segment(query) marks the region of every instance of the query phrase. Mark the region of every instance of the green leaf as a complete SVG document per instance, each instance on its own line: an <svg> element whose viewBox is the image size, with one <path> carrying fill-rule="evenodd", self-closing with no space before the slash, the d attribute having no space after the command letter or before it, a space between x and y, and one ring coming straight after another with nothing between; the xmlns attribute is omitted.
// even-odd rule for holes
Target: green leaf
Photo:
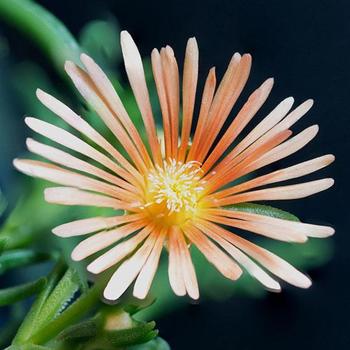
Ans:
<svg viewBox="0 0 350 350"><path fill-rule="evenodd" d="M0 17L5 21L19 29L26 35L32 38L38 45L49 57L52 60L59 72L63 73L64 62L69 59L79 64L80 49L78 44L72 35L63 24L52 14L44 8L33 1L27 0L12 0L10 1L0 1Z"/></svg>
<svg viewBox="0 0 350 350"><path fill-rule="evenodd" d="M109 331L105 331L104 335L105 335L106 340L115 346L127 346L144 343L152 339L156 336L158 332L154 329L155 325L154 321L146 323L141 323L132 328L124 329Z"/></svg>
<svg viewBox="0 0 350 350"><path fill-rule="evenodd" d="M260 204L250 203L241 203L229 206L225 206L224 208L229 210L246 212L261 215L268 216L281 219L292 221L300 221L296 216L290 213L274 207Z"/></svg>
<svg viewBox="0 0 350 350"><path fill-rule="evenodd" d="M1 274L11 269L23 266L28 266L28 265L48 260L53 256L46 253L36 252L32 250L26 249L21 250L11 250L3 253L0 257L0 274Z"/></svg>
<svg viewBox="0 0 350 350"><path fill-rule="evenodd" d="M12 304L18 301L28 297L40 291L45 286L46 282L46 278L41 278L35 281L23 284L17 286L4 289L0 290L0 306Z"/></svg>
<svg viewBox="0 0 350 350"><path fill-rule="evenodd" d="M7 202L5 198L1 192L0 193L0 217L3 214L7 207Z"/></svg>
<svg viewBox="0 0 350 350"><path fill-rule="evenodd" d="M68 269L62 278L47 299L45 303L42 307L40 314L40 321L37 325L38 329L39 329L49 322L56 318L56 317L66 306L71 300L79 288L79 280L76 271Z"/></svg>
<svg viewBox="0 0 350 350"><path fill-rule="evenodd" d="M32 336L33 332L38 330L39 326L41 323L40 313L47 299L65 271L65 267L62 262L58 262L48 278L48 281L45 287L37 297L31 308L27 314L20 327L13 341L13 344L19 344L24 342Z"/></svg>

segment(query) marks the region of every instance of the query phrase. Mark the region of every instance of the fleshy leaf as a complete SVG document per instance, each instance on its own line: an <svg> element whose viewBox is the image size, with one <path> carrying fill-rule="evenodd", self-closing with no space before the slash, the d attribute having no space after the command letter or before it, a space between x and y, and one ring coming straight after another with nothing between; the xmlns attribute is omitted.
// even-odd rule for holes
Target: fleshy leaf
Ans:
<svg viewBox="0 0 350 350"><path fill-rule="evenodd" d="M86 339L94 337L97 335L98 327L97 320L93 319L89 319L76 324L71 326L67 328L60 333L57 338L60 341L69 341L82 339Z"/></svg>
<svg viewBox="0 0 350 350"><path fill-rule="evenodd" d="M12 287L7 288L0 290L0 306L12 304L18 301L26 298L40 291L45 286L46 282L46 278L41 278L33 282L26 283Z"/></svg>

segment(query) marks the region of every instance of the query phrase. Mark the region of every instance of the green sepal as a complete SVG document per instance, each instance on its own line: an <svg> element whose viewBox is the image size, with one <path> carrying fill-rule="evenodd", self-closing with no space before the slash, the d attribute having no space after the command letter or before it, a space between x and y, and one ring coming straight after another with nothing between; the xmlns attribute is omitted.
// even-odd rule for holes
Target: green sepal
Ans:
<svg viewBox="0 0 350 350"><path fill-rule="evenodd" d="M300 221L296 216L290 213L280 209L271 206L259 204L251 203L238 203L240 204L236 204L229 206L225 206L224 209L236 211L245 212L276 218L292 221Z"/></svg>
<svg viewBox="0 0 350 350"><path fill-rule="evenodd" d="M12 287L7 288L0 290L0 306L12 304L18 301L26 298L34 294L35 294L43 289L47 282L47 278L41 278L33 282L26 283Z"/></svg>
<svg viewBox="0 0 350 350"><path fill-rule="evenodd" d="M128 350L170 350L170 347L167 342L163 339L159 337L156 338L146 343L133 346L129 347Z"/></svg>
<svg viewBox="0 0 350 350"><path fill-rule="evenodd" d="M98 319L94 318L96 319L89 319L76 324L69 327L64 330L58 335L57 340L62 341L68 341L92 338L96 336L100 327L100 323Z"/></svg>
<svg viewBox="0 0 350 350"><path fill-rule="evenodd" d="M131 328L109 331L105 331L103 336L107 341L115 346L129 346L144 343L149 341L158 335L158 333L155 329L154 331L155 323L156 322L152 321L147 323L140 323Z"/></svg>

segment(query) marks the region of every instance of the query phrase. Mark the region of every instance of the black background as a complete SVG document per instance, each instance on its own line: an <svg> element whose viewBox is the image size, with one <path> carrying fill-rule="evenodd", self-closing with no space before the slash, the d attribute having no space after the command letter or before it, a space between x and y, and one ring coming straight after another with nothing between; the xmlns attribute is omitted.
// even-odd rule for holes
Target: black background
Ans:
<svg viewBox="0 0 350 350"><path fill-rule="evenodd" d="M303 219L312 222L332 223L338 232L333 239L334 256L331 262L319 269L309 272L315 283L310 290L298 290L289 286L280 295L273 294L262 300L235 298L221 302L209 302L191 305L157 321L162 336L171 344L173 350L198 349L302 349L350 349L350 302L348 261L350 237L348 230L348 181L349 176L348 155L349 150L350 50L350 4L347 0L337 1L211 1L107 1L43 0L39 1L62 20L75 35L88 20L106 17L109 11L118 19L122 29L127 29L135 38L143 56L149 55L151 48L171 44L181 61L188 36L196 36L200 49L200 76L202 80L210 67L215 64L220 76L234 51L249 52L254 56L252 74L247 86L247 91L251 91L266 78L273 76L277 80L265 111L276 104L283 98L292 95L298 103L311 96L316 102L314 108L297 126L297 130L315 123L320 125L320 132L316 140L298 155L278 165L291 164L320 154L333 153L337 156L335 164L321 174L335 177L337 183L333 189L308 199L285 204L281 207L292 211ZM5 26L4 31L8 34L10 47L17 59L36 59L39 53Z"/></svg>

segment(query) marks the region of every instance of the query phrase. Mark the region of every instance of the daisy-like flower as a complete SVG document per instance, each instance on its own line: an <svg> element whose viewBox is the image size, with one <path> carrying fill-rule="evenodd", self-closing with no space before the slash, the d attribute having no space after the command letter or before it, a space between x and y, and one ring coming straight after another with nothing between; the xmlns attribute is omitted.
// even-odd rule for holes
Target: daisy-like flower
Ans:
<svg viewBox="0 0 350 350"><path fill-rule="evenodd" d="M244 176L292 154L307 145L317 134L318 126L314 125L292 137L291 127L311 108L313 101L308 100L292 110L293 98L286 98L242 138L242 132L266 100L273 86L273 79L268 79L253 92L228 127L222 129L248 78L251 65L251 55L234 54L222 79L216 88L215 68L210 70L205 83L195 129L191 139L198 73L198 48L195 38L188 39L185 56L181 90L178 66L173 51L169 46L152 52L152 68L162 114L163 134L158 136L141 58L132 37L125 31L120 34L126 72L143 120L147 142L143 142L140 132L135 126L111 83L98 65L84 53L81 57L83 69L71 62L66 62L65 69L80 93L95 110L126 151L126 157L81 117L57 99L41 90L36 91L39 100L72 128L84 137L79 137L70 132L36 118L26 118L25 122L31 129L75 153L71 154L64 150L28 139L27 144L30 151L47 159L50 163L33 160L14 160L15 167L23 173L57 183L62 186L45 189L45 199L50 203L111 208L124 211L124 215L89 218L66 223L53 229L53 233L62 237L90 235L76 246L72 253L72 260L80 261L104 249L109 248L86 267L92 274L98 274L113 266L118 265L104 291L104 298L111 300L117 300L134 281L133 293L136 298L145 298L149 291L164 246L169 254L169 278L171 287L177 295L187 295L196 300L199 296L198 284L190 253L190 245L195 245L207 259L228 279L237 280L244 269L269 289L278 291L281 287L275 277L302 288L311 286L310 279L281 258L234 233L228 227L241 229L274 239L289 242L305 242L308 237L327 237L335 233L331 227L295 222L240 210L238 205L232 211L229 207L238 203L302 198L327 189L333 185L333 180L329 178L290 185L266 186L310 174L328 165L334 160L334 155L326 155L245 181L237 181Z"/></svg>

